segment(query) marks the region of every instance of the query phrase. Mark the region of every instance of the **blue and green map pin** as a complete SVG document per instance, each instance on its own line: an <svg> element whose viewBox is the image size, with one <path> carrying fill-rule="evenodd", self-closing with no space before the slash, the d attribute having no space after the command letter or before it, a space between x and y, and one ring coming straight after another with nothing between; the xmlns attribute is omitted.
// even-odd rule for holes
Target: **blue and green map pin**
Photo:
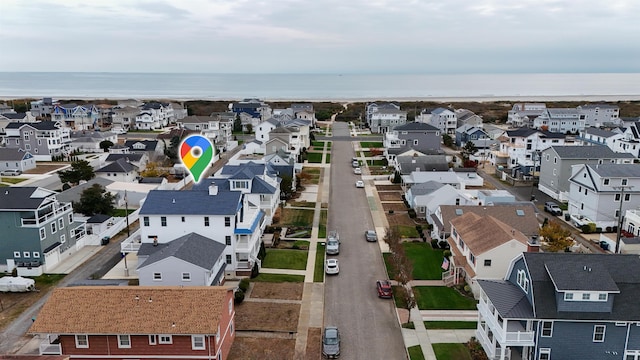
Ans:
<svg viewBox="0 0 640 360"><path fill-rule="evenodd" d="M180 157L183 165L186 167L193 177L195 183L199 183L201 177L209 166L213 157L213 145L207 138L200 135L192 135L184 139L180 147Z"/></svg>

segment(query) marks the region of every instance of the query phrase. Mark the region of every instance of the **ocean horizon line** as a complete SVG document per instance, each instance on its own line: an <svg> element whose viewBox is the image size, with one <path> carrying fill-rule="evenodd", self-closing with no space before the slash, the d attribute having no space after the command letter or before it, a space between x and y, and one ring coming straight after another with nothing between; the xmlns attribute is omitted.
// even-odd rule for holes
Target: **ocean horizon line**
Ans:
<svg viewBox="0 0 640 360"><path fill-rule="evenodd" d="M408 76L412 75L421 76L425 75L432 76L455 76L459 75L463 76L476 75L559 75L563 74L576 75L620 74L640 74L640 71L579 71L575 72L559 71L522 71L514 72L510 71L504 72L402 72L354 72L350 71L338 72L251 72L177 72L173 71L169 72L145 71L0 71L0 74L132 74L165 75L217 75L232 76L244 75L248 76L263 75L286 76L290 75L307 76Z"/></svg>

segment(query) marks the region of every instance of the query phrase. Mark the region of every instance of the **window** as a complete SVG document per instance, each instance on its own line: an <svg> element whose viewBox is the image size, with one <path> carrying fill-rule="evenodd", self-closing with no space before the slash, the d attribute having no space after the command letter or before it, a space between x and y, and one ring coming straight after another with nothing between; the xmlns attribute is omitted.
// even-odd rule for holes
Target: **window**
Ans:
<svg viewBox="0 0 640 360"><path fill-rule="evenodd" d="M26 258L30 258L30 252L26 251L23 252L23 257Z"/></svg>
<svg viewBox="0 0 640 360"><path fill-rule="evenodd" d="M227 245L231 245L231 236L225 236L225 244Z"/></svg>
<svg viewBox="0 0 640 360"><path fill-rule="evenodd" d="M484 266L486 267L490 267L491 265L491 259L485 259L484 262Z"/></svg>
<svg viewBox="0 0 640 360"><path fill-rule="evenodd" d="M63 229L64 227L64 220L65 219L62 218L58 219L58 225L59 229Z"/></svg>
<svg viewBox="0 0 640 360"><path fill-rule="evenodd" d="M73 223L73 214L71 213L69 214L68 215L68 220L69 224Z"/></svg>
<svg viewBox="0 0 640 360"><path fill-rule="evenodd" d="M606 178L603 180L603 184L605 185L609 185L610 179Z"/></svg>
<svg viewBox="0 0 640 360"><path fill-rule="evenodd" d="M552 337L553 329L553 322L551 321L543 321L542 324L542 329L541 336L544 337Z"/></svg>
<svg viewBox="0 0 640 360"><path fill-rule="evenodd" d="M582 296L582 300L590 300L590 295L592 294L588 293L583 293Z"/></svg>
<svg viewBox="0 0 640 360"><path fill-rule="evenodd" d="M40 228L39 230L40 236L40 240L44 240L46 236L46 230L44 228Z"/></svg>
<svg viewBox="0 0 640 360"><path fill-rule="evenodd" d="M630 194L625 194L624 201L626 202L630 201Z"/></svg>
<svg viewBox="0 0 640 360"><path fill-rule="evenodd" d="M575 294L571 293L568 292L564 294L564 299L565 301L569 301L573 300L574 296L574 295Z"/></svg>
<svg viewBox="0 0 640 360"><path fill-rule="evenodd" d="M33 259L34 258L40 258L40 253L38 252L34 252L36 251L32 252Z"/></svg>
<svg viewBox="0 0 640 360"><path fill-rule="evenodd" d="M153 280L156 281L161 281L162 279L162 273L158 272L154 272L156 273L153 273Z"/></svg>
<svg viewBox="0 0 640 360"><path fill-rule="evenodd" d="M191 274L188 272L183 272L182 275L182 281L191 281Z"/></svg>
<svg viewBox="0 0 640 360"><path fill-rule="evenodd" d="M167 218L163 216L162 218L161 216L161 225L162 227L166 227L167 225Z"/></svg>
<svg viewBox="0 0 640 360"><path fill-rule="evenodd" d="M470 262L474 265L476 264L475 256L470 252L469 253L469 258Z"/></svg>
<svg viewBox="0 0 640 360"><path fill-rule="evenodd" d="M526 294L528 291L528 287L529 281L526 276L526 274L524 270L518 270L517 275L517 281L518 285L525 291Z"/></svg>
<svg viewBox="0 0 640 360"><path fill-rule="evenodd" d="M156 345L157 343L157 336L155 335L150 335L148 336L149 338L149 345Z"/></svg>
<svg viewBox="0 0 640 360"><path fill-rule="evenodd" d="M538 359L541 360L549 360L552 358L550 357L551 349L549 348L540 348L539 356Z"/></svg>
<svg viewBox="0 0 640 360"><path fill-rule="evenodd" d="M130 348L131 346L131 342L130 335L118 335L118 348Z"/></svg>
<svg viewBox="0 0 640 360"><path fill-rule="evenodd" d="M593 338L593 342L604 342L605 336L606 326L604 325L595 325L594 327Z"/></svg>
<svg viewBox="0 0 640 360"><path fill-rule="evenodd" d="M208 227L210 224L209 217L204 217L204 226Z"/></svg>
<svg viewBox="0 0 640 360"><path fill-rule="evenodd" d="M621 194L617 193L619 194L615 194L615 200L616 202L620 200L621 196Z"/></svg>
<svg viewBox="0 0 640 360"><path fill-rule="evenodd" d="M57 232L56 223L57 222L52 222L51 225L51 231L52 233L56 233Z"/></svg>
<svg viewBox="0 0 640 360"><path fill-rule="evenodd" d="M19 258L21 257L21 253L18 251L14 251L13 256L14 254L14 258Z"/></svg>
<svg viewBox="0 0 640 360"><path fill-rule="evenodd" d="M143 223L145 227L148 227L149 225L149 218L150 217L147 216L143 217Z"/></svg>
<svg viewBox="0 0 640 360"><path fill-rule="evenodd" d="M66 241L66 235L61 235L60 237L60 241L63 245Z"/></svg>
<svg viewBox="0 0 640 360"><path fill-rule="evenodd" d="M89 346L88 339L88 335L84 334L80 335L75 335L75 342L76 348L88 348Z"/></svg>
<svg viewBox="0 0 640 360"><path fill-rule="evenodd" d="M192 341L192 350L205 350L205 340L204 335L192 335L191 339Z"/></svg>
<svg viewBox="0 0 640 360"><path fill-rule="evenodd" d="M181 218L181 222L185 222L185 218L183 215Z"/></svg>
<svg viewBox="0 0 640 360"><path fill-rule="evenodd" d="M159 344L172 344L172 336L170 335L159 335Z"/></svg>
<svg viewBox="0 0 640 360"><path fill-rule="evenodd" d="M226 264L232 264L232 259L231 255L226 255Z"/></svg>
<svg viewBox="0 0 640 360"><path fill-rule="evenodd" d="M607 301L608 298L608 294L606 293L602 293L598 295L598 300L601 301Z"/></svg>
<svg viewBox="0 0 640 360"><path fill-rule="evenodd" d="M230 217L225 217L225 227L230 227L230 223L231 219Z"/></svg>
<svg viewBox="0 0 640 360"><path fill-rule="evenodd" d="M628 182L628 179L622 179L621 181L621 185L624 186L626 186Z"/></svg>

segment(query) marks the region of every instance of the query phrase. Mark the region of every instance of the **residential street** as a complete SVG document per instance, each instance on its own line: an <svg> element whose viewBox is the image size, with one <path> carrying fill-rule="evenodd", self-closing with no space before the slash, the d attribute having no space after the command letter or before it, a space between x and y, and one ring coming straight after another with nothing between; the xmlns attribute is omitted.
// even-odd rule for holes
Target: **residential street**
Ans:
<svg viewBox="0 0 640 360"><path fill-rule="evenodd" d="M348 136L347 123L335 122L333 126L333 138L332 153L330 207L327 230L338 230L341 239L340 254L332 257L339 259L340 267L339 275L326 277L325 288L325 326L335 325L340 329L342 338L341 359L398 359L405 358L406 351L398 322L395 308L392 300L381 299L376 296L375 279L387 278L380 249L377 243L366 242L364 238L365 229L373 229L373 222L365 190L355 187L355 181L361 177L353 174L351 159L354 155L351 141L356 140ZM385 234L378 234L380 238Z"/></svg>

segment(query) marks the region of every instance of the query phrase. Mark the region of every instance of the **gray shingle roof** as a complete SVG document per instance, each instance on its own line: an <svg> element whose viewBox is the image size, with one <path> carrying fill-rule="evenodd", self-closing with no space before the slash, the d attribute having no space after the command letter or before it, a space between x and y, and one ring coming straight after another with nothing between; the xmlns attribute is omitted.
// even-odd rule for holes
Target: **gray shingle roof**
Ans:
<svg viewBox="0 0 640 360"><path fill-rule="evenodd" d="M136 162L141 160L144 154L137 153L129 153L127 154L109 154L106 159L105 161L108 162L114 162L120 159L124 159L132 162Z"/></svg>
<svg viewBox="0 0 640 360"><path fill-rule="evenodd" d="M587 165L596 173L602 177L640 177L640 164L602 164L598 165Z"/></svg>
<svg viewBox="0 0 640 360"><path fill-rule="evenodd" d="M23 160L26 156L27 158L34 157L28 152L24 152L26 151L16 148L0 148L0 161L19 161Z"/></svg>
<svg viewBox="0 0 640 360"><path fill-rule="evenodd" d="M140 215L227 215L234 216L240 205L240 199L242 194L239 192L220 192L216 195L209 195L208 191L194 190L188 191L166 190L152 190L149 193L140 211Z"/></svg>
<svg viewBox="0 0 640 360"><path fill-rule="evenodd" d="M518 319L522 319L533 318L533 314L532 307L529 303L524 292L510 282L502 280L486 280L478 279L478 284L491 300L493 305L503 318Z"/></svg>
<svg viewBox="0 0 640 360"><path fill-rule="evenodd" d="M410 122L400 126L396 126L393 131L433 131L431 132L439 131L439 129L429 124L418 122Z"/></svg>
<svg viewBox="0 0 640 360"><path fill-rule="evenodd" d="M158 142L157 140L127 140L124 145L130 148L132 151L142 151L140 150L133 147L134 144L139 143L144 144L146 149L142 150L143 151L155 151L157 146Z"/></svg>
<svg viewBox="0 0 640 360"><path fill-rule="evenodd" d="M35 210L46 201L48 197L54 197L54 193L48 190L35 187L5 187L0 189L0 210Z"/></svg>
<svg viewBox="0 0 640 360"><path fill-rule="evenodd" d="M97 170L96 169L96 173L108 172L119 173L128 173L138 168L128 162L124 158L120 158L120 159Z"/></svg>
<svg viewBox="0 0 640 360"><path fill-rule="evenodd" d="M167 244L160 244L157 246L148 243L142 244L145 248L144 253L150 256L137 268L139 269L159 261L170 257L174 257L195 265L207 270L211 270L223 253L225 249L226 245L196 233L190 233L173 240Z"/></svg>
<svg viewBox="0 0 640 360"><path fill-rule="evenodd" d="M439 189L445 185L436 181L427 181L427 182L415 184L409 190L413 196L416 196L429 194Z"/></svg>
<svg viewBox="0 0 640 360"><path fill-rule="evenodd" d="M449 168L448 163L446 159L446 155L426 155L424 156L398 156L396 160L401 170L401 174L407 175L419 168L423 171L447 171Z"/></svg>
<svg viewBox="0 0 640 360"><path fill-rule="evenodd" d="M601 159L624 158L633 158L633 155L626 153L618 153L605 146L595 145L597 146L552 146L553 150L559 155L561 159Z"/></svg>
<svg viewBox="0 0 640 360"><path fill-rule="evenodd" d="M584 130L585 133L607 138L616 135L614 132L594 127L589 127Z"/></svg>
<svg viewBox="0 0 640 360"><path fill-rule="evenodd" d="M274 194L276 190L275 187L274 187L262 179L257 177L255 177L252 182L252 184L251 193L256 194Z"/></svg>
<svg viewBox="0 0 640 360"><path fill-rule="evenodd" d="M38 130L53 130L58 129L60 128L56 125L59 123L52 121L43 121L39 122L28 123L20 122L12 122L8 124L7 124L6 128L11 129L18 129L25 125L28 125Z"/></svg>
<svg viewBox="0 0 640 360"><path fill-rule="evenodd" d="M583 261L571 261L572 259L568 259L568 261L548 261L544 263L551 280L558 291L576 290L587 291L597 291L618 292L619 290L612 278L603 265L598 263L591 263L587 264Z"/></svg>

